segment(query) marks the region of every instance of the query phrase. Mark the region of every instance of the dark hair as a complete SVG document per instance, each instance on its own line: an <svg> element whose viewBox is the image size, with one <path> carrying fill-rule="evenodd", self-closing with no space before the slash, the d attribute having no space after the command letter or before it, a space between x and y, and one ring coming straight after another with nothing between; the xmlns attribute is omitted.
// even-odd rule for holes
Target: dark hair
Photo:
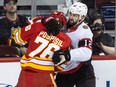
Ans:
<svg viewBox="0 0 116 87"><path fill-rule="evenodd" d="M19 0L4 0L4 5L10 2L11 1L15 1L16 4L18 1Z"/></svg>
<svg viewBox="0 0 116 87"><path fill-rule="evenodd" d="M101 20L104 25L105 21L104 18L101 14L96 11L92 13L91 16L91 21L93 24L94 20L98 19L102 19Z"/></svg>

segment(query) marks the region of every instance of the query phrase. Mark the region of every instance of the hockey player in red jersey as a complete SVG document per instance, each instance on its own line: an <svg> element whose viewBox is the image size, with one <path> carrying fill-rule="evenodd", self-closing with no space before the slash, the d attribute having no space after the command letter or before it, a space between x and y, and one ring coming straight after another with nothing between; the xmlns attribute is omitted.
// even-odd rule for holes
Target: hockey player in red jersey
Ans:
<svg viewBox="0 0 116 87"><path fill-rule="evenodd" d="M86 5L80 2L77 2L75 3L69 7L68 20L66 34L71 38L72 42L72 48L73 49L62 52L61 50L54 52L53 58L53 62L57 65L59 65L62 60L61 60L62 58L68 61L63 64L60 65L65 68L64 69L64 70L60 72L56 75L56 83L58 87L91 87L95 87L95 80L94 71L93 67L91 63L92 49L92 37L93 35L88 25L84 23L84 20L87 14L88 9Z"/></svg>
<svg viewBox="0 0 116 87"><path fill-rule="evenodd" d="M17 87L56 87L56 85L54 81L53 74L55 70L55 67L53 61L52 63L52 58L54 51L60 50L64 51L68 49L69 49L70 45L71 45L71 41L69 37L65 34L62 32L60 32L61 26L60 24L65 24L66 20L65 16L62 16L65 18L63 19L60 18L63 14L60 16L58 16L55 18L52 16L42 18L41 22L37 22L31 25L29 25L23 28L18 30L19 31L14 31L13 36L14 39L16 43L21 44L19 45L24 45L25 43L29 43L29 45L26 53L22 58L20 62L21 68L22 68L17 85ZM58 66L57 69L62 69L62 67ZM56 22L56 18L58 19Z"/></svg>

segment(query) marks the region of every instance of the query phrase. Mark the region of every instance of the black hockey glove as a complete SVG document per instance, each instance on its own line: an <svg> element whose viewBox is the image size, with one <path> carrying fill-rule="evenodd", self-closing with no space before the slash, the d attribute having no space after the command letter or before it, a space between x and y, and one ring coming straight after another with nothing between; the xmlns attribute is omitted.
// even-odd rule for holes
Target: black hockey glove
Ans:
<svg viewBox="0 0 116 87"><path fill-rule="evenodd" d="M69 50L64 51L64 52L60 50L56 51L55 51L52 58L53 63L57 66L58 65L60 65L67 61L70 61L70 54Z"/></svg>
<svg viewBox="0 0 116 87"><path fill-rule="evenodd" d="M42 23L46 26L48 36L49 35L53 34L51 35L56 36L59 32L60 31L58 23L52 16L48 16L50 17L46 17L42 19Z"/></svg>

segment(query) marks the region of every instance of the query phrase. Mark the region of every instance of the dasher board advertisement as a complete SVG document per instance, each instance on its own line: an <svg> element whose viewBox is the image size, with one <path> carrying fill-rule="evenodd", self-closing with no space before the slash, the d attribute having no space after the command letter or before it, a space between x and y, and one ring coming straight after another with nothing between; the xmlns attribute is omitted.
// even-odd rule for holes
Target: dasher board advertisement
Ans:
<svg viewBox="0 0 116 87"><path fill-rule="evenodd" d="M96 87L116 87L116 60L93 60L92 63L94 67L96 79ZM20 72L21 71L20 64L19 62L9 61L11 62L0 62L0 87L16 87L16 86Z"/></svg>

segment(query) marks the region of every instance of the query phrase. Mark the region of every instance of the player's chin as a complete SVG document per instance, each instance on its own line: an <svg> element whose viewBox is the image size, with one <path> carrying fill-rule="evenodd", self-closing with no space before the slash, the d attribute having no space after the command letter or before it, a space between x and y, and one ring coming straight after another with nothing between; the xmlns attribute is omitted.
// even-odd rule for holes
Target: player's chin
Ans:
<svg viewBox="0 0 116 87"><path fill-rule="evenodd" d="M74 22L71 18L68 22L69 24L73 24Z"/></svg>

